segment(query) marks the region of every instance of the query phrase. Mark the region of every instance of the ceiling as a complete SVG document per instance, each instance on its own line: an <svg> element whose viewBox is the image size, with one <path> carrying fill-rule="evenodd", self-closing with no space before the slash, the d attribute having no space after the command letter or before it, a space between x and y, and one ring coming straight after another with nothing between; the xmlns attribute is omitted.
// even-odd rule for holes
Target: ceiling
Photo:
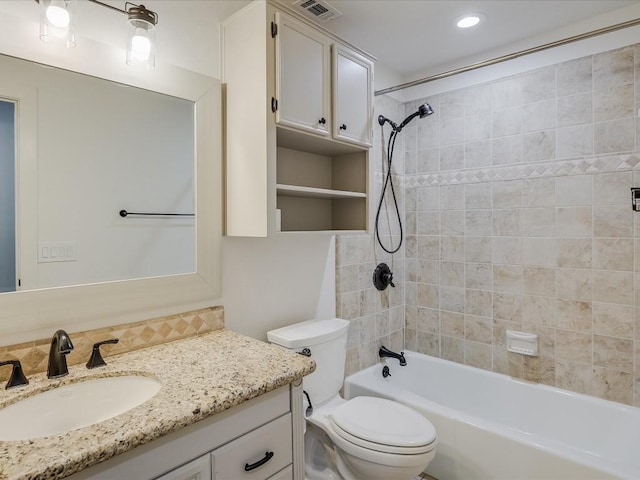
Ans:
<svg viewBox="0 0 640 480"><path fill-rule="evenodd" d="M330 4L339 10L343 15L321 25L342 38L366 51L377 58L378 62L404 80L418 78L420 74L444 71L443 67L458 64L467 59L476 59L486 53L486 59L493 58L490 54L502 48L507 53L512 53L517 43L556 34L563 34L558 39L593 29L585 20L632 5L640 5L640 0L501 0L487 1L451 0L447 1L425 0L327 0ZM486 16L486 20L476 27L466 30L455 27L455 20L469 12L480 12ZM583 22L572 30L565 27ZM606 23L607 18L602 18L606 25L618 22ZM570 34L564 34L562 27ZM541 44L535 43L524 48Z"/></svg>

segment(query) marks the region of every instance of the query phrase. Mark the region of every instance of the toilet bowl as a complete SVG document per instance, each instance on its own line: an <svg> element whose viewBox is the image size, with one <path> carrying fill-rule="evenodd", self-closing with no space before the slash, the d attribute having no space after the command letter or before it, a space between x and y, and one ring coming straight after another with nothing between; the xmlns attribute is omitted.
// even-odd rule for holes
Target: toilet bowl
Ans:
<svg viewBox="0 0 640 480"><path fill-rule="evenodd" d="M269 341L297 351L308 349L316 363L316 371L303 379L303 385L312 413L306 417L307 423L317 428L309 428L305 434L305 476L309 480L410 480L423 471L436 454L437 437L435 429L427 419L409 407L390 400L364 396L346 400L340 397L346 353L346 339L348 322L341 319L306 321L267 333Z"/></svg>

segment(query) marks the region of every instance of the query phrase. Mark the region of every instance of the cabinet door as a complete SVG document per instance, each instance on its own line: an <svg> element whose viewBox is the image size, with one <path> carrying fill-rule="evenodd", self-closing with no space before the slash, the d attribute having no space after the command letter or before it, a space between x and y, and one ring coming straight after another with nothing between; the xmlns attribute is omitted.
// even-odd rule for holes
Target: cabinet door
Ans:
<svg viewBox="0 0 640 480"><path fill-rule="evenodd" d="M211 480L212 475L210 455L207 454L161 476L155 480Z"/></svg>
<svg viewBox="0 0 640 480"><path fill-rule="evenodd" d="M373 66L371 62L354 52L342 46L334 44L332 49L333 71L333 138L368 147L371 146L372 125L371 121L372 115L372 82Z"/></svg>
<svg viewBox="0 0 640 480"><path fill-rule="evenodd" d="M330 82L329 71L330 48L328 39L314 30L284 14L277 12L275 16L278 31L276 37L276 95L278 102L276 113L276 123L322 135L329 135Z"/></svg>

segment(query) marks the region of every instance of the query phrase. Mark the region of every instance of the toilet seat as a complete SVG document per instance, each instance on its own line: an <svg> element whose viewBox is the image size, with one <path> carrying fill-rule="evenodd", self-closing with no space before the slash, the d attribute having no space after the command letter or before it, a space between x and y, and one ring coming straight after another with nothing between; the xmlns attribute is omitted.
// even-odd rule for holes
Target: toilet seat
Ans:
<svg viewBox="0 0 640 480"><path fill-rule="evenodd" d="M435 448L437 438L435 429L429 421L417 412L406 406L390 400L380 398L363 396L351 399L333 410L328 417L334 432L344 440L357 446L382 453L408 455L413 455L425 453Z"/></svg>

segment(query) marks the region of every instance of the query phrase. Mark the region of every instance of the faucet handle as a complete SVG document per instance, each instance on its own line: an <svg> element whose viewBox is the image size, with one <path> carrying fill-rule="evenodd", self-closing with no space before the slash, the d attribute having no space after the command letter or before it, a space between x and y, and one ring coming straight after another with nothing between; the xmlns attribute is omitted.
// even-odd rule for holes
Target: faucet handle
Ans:
<svg viewBox="0 0 640 480"><path fill-rule="evenodd" d="M6 385L5 389L8 389L29 384L28 380L24 374L21 364L19 360L9 360L0 362L0 366L8 365L12 365L13 367L11 375Z"/></svg>
<svg viewBox="0 0 640 480"><path fill-rule="evenodd" d="M106 366L106 363L103 358L100 351L100 346L107 344L117 344L120 340L116 338L98 342L94 344L91 356L89 360L86 365L87 369L92 369L97 367Z"/></svg>

